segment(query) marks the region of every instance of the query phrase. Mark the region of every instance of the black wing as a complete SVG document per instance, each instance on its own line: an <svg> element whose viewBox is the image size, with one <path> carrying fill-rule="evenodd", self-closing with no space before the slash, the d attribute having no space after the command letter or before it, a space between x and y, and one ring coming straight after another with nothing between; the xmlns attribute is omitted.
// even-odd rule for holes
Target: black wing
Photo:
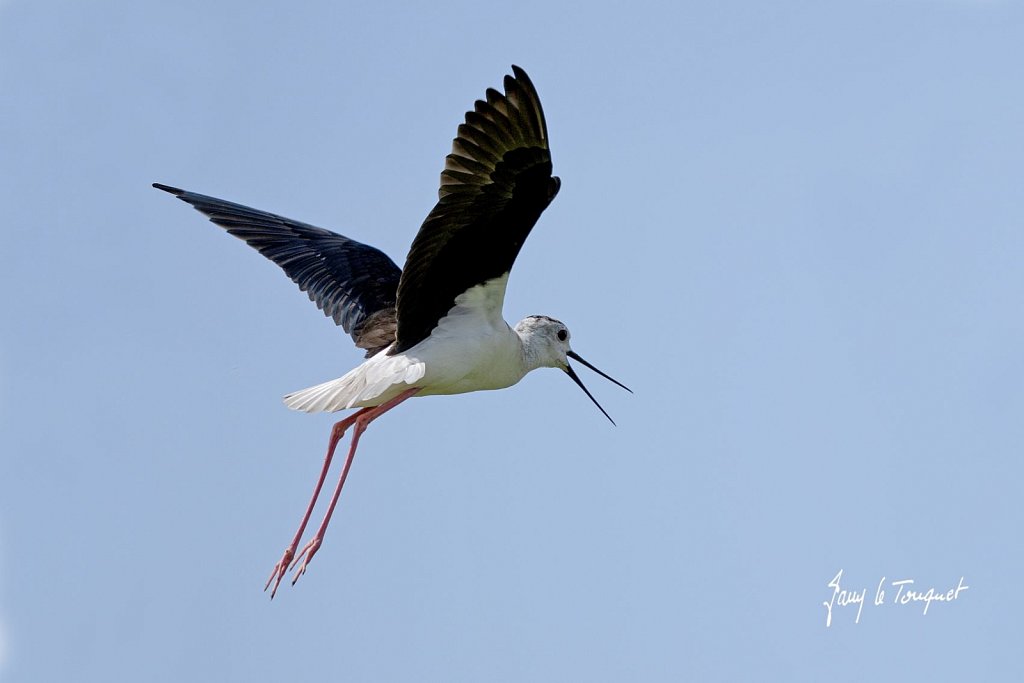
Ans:
<svg viewBox="0 0 1024 683"><path fill-rule="evenodd" d="M156 183L154 187L173 194L208 216L212 222L226 229L228 233L243 240L278 265L323 312L351 335L357 347L367 349L368 357L394 342L396 325L395 306L401 271L389 257L379 250L324 229L219 199Z"/></svg>
<svg viewBox="0 0 1024 683"><path fill-rule="evenodd" d="M504 77L504 94L488 88L485 101L478 101L460 126L441 176L440 200L427 217L411 247L399 286L397 306L398 324L397 339L389 354L404 352L424 339L453 306L455 298L471 287L508 273L529 232L559 190L560 180L553 176L545 120L537 92L524 70L513 65L513 75Z"/></svg>

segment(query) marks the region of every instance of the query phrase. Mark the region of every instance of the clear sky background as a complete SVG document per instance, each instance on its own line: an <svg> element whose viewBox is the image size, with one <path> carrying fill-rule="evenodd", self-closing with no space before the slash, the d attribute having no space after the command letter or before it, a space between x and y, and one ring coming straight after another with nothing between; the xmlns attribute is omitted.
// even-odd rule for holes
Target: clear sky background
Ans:
<svg viewBox="0 0 1024 683"><path fill-rule="evenodd" d="M0 676L6 681L350 681L1019 680L1023 571L1021 494L1024 393L1024 87L1024 9L1019 2L948 1L591 3L93 2L8 0L0 4L0 203L1 207ZM294 217L379 246L399 262L435 198L439 171L464 112L515 63L527 68L543 99L561 192L526 243L509 283L506 318L543 312L566 321L578 352L636 390L632 396L583 369L580 373L620 426L613 428L561 372L537 371L512 390L410 401L370 427L324 546L302 581L269 600L262 583L295 529L318 470L333 417L289 412L281 395L344 374L361 356L274 265L149 183L160 181ZM969 587L952 603L893 605L895 580L946 592L962 578ZM868 591L864 610L837 607L826 628L827 584L842 570L842 588ZM871 604L882 580L885 604Z"/></svg>

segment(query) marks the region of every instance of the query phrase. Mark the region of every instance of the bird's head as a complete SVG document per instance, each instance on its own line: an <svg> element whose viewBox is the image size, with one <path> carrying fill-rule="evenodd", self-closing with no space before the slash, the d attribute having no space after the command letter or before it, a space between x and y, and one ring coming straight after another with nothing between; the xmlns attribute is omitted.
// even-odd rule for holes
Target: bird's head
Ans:
<svg viewBox="0 0 1024 683"><path fill-rule="evenodd" d="M561 369L579 386L609 420L615 424L608 414L584 385L569 363L569 359L573 359L626 390L633 393L628 387L596 368L572 350L570 344L571 335L565 324L558 320L545 316L534 315L523 319L516 325L515 330L522 340L528 363L532 368L551 367Z"/></svg>

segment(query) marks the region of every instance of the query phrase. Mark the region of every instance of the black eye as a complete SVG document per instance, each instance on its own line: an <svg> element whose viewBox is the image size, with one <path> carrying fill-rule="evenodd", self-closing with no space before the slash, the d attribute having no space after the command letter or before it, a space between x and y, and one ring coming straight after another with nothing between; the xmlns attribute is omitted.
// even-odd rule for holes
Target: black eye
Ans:
<svg viewBox="0 0 1024 683"><path fill-rule="evenodd" d="M567 338L567 330L563 329L562 329L557 332L557 337L559 341L563 341L564 342Z"/></svg>

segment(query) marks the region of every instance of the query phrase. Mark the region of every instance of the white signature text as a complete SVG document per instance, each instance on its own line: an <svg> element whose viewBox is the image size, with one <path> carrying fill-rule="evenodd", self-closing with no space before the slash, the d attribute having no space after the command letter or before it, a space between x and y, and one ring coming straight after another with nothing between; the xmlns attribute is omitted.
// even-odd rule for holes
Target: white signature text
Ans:
<svg viewBox="0 0 1024 683"><path fill-rule="evenodd" d="M886 604L886 587L894 588L895 592L890 602L896 605L907 605L911 603L923 603L923 614L927 615L933 602L951 602L959 599L961 591L965 591L970 587L964 584L964 577L961 576L956 586L944 591L930 587L926 589L916 588L914 579L903 579L892 581L887 587L885 575L878 581L872 605L879 606ZM868 588L852 589L842 586L843 571L842 569L826 584L831 590L830 599L822 603L826 610L826 627L830 627L834 611L838 612L837 608L856 607L855 623L859 623L866 600Z"/></svg>

